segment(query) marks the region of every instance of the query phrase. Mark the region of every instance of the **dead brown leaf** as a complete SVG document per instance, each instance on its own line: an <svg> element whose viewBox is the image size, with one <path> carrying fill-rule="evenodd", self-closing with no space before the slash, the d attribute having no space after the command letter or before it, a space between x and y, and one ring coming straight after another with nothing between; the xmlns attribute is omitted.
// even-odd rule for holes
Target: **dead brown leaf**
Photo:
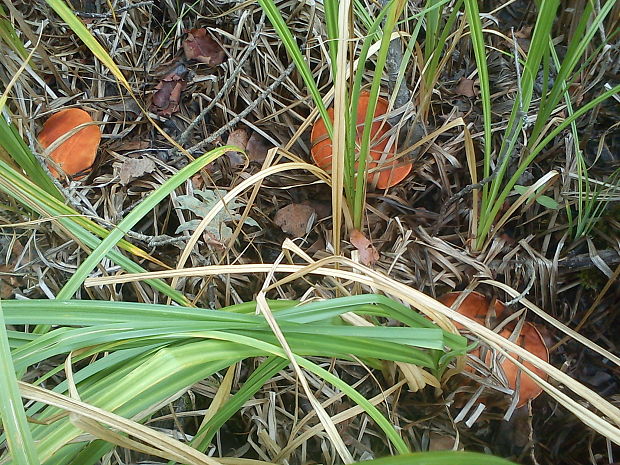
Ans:
<svg viewBox="0 0 620 465"><path fill-rule="evenodd" d="M326 246L325 241L323 237L319 236L319 238L309 247L304 251L311 256L317 252L325 250Z"/></svg>
<svg viewBox="0 0 620 465"><path fill-rule="evenodd" d="M247 143L246 152L250 160L256 162L260 163L264 162L268 152L273 146L261 135L258 132L254 131L251 135Z"/></svg>
<svg viewBox="0 0 620 465"><path fill-rule="evenodd" d="M156 168L154 163L151 159L142 157L140 158L127 158L122 164L119 171L120 184L124 186L128 184L132 180L140 177L147 173L151 172Z"/></svg>
<svg viewBox="0 0 620 465"><path fill-rule="evenodd" d="M515 32L515 37L521 39L530 39L533 27L531 26L526 26Z"/></svg>
<svg viewBox="0 0 620 465"><path fill-rule="evenodd" d="M210 66L217 66L223 63L226 55L223 49L205 28L191 29L188 33L188 38L183 43L183 47L185 55L188 60L195 60Z"/></svg>
<svg viewBox="0 0 620 465"><path fill-rule="evenodd" d="M184 78L187 72L187 68L182 65L178 65L175 69L160 81L155 88L156 91L153 96L152 102L155 112L162 116L169 116L178 111L181 98L181 92L185 89L187 82Z"/></svg>
<svg viewBox="0 0 620 465"><path fill-rule="evenodd" d="M18 281L15 277L10 275L13 271L11 266L7 265L0 265L0 272L4 275L0 277L0 299L8 299L12 297L18 288Z"/></svg>
<svg viewBox="0 0 620 465"><path fill-rule="evenodd" d="M429 442L428 451L439 451L452 450L456 441L456 438L442 433L432 432L429 435Z"/></svg>
<svg viewBox="0 0 620 465"><path fill-rule="evenodd" d="M308 205L312 207L315 211L317 215L317 220L323 220L331 215L331 203L323 201L317 200L306 200L302 202L304 205Z"/></svg>
<svg viewBox="0 0 620 465"><path fill-rule="evenodd" d="M314 209L310 206L301 204L290 204L277 211L273 222L282 229L282 231L295 237L303 237L306 233L313 218L316 214Z"/></svg>
<svg viewBox="0 0 620 465"><path fill-rule="evenodd" d="M478 92L475 86L475 81L470 79L464 78L464 77L459 80L454 90L455 94L467 97L473 97L477 96Z"/></svg>
<svg viewBox="0 0 620 465"><path fill-rule="evenodd" d="M246 151L246 146L248 145L249 135L247 130L243 128L239 128L231 132L227 138L226 145L231 145L236 146ZM240 152L236 151L227 151L226 154L229 159L231 167L236 167L244 164L245 158Z"/></svg>
<svg viewBox="0 0 620 465"><path fill-rule="evenodd" d="M370 266L376 262L379 258L379 254L375 247L372 245L371 241L367 239L363 233L358 230L354 229L351 233L350 240L351 244L359 251L360 259L361 263L367 266Z"/></svg>

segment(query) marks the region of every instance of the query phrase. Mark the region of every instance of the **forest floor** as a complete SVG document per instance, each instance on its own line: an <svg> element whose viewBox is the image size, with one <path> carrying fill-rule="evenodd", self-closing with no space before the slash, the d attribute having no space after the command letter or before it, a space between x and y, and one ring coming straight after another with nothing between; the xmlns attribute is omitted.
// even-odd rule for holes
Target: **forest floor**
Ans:
<svg viewBox="0 0 620 465"><path fill-rule="evenodd" d="M314 104L300 74L259 4L222 1L124 1L72 0L73 9L119 67L137 99L137 104L110 72L44 2L11 2L16 10L7 12L28 48L37 40L40 69L22 73L7 104L14 125L30 146L38 150L36 139L46 119L61 108L80 107L101 123L102 139L94 166L85 178L59 184L70 206L107 227L118 224L144 197L192 160L169 142L173 140L194 157L221 145L242 146L247 156L230 150L176 190L135 226L125 238L168 267L177 268L189 237L219 198L262 170L289 161L313 162L310 154ZM478 180L483 179L482 157L485 132L480 80L464 17L459 15L450 30L436 76L429 89L424 80L425 28L403 70L407 97L392 114L401 151L424 139L403 158L414 166L404 180L385 190L369 187L363 229L368 251L344 232L341 252L404 284L435 298L454 290L475 289L490 298L509 302L512 315L524 308L519 300L525 298L593 343L617 355L620 289L620 99L610 97L576 120L577 145L569 128L554 138L524 171L496 217L509 212L507 220L491 230L484 246L476 245L474 198L465 124L477 162ZM403 391L389 403L389 412L414 450L462 449L492 453L524 464L606 464L620 461L620 449L546 393L516 410L511 395L491 389L480 398L485 376L458 376L447 382L441 394L429 387L418 392ZM268 175L256 190L245 189L210 224L188 256L184 267L272 263L284 257L282 244L288 237L314 261L333 254L332 189L312 172L298 168ZM0 245L3 259L0 294L2 299L54 298L88 253L50 221L23 228L3 228ZM296 404L302 413L311 408L301 392L295 391L295 373L287 369L271 380L221 429L215 455L273 460L298 420ZM536 20L535 2L478 2L483 15L492 108L492 151L499 154L521 78L514 60L512 37L527 54ZM620 408L620 371L613 362L531 312L519 316L537 325L549 349L549 363ZM620 82L619 7L615 6L571 76L569 90L575 110ZM321 2L279 2L279 9L306 58L322 96L333 88ZM198 308L215 309L252 300L266 283L264 272L182 278L177 287ZM338 425L339 433L360 459L385 456L392 451L367 417L360 415ZM334 369L344 379L369 398L394 384L388 368L368 373L362 363L338 360ZM77 298L162 303L167 299L139 283L125 285L84 287ZM275 299L327 299L340 294L328 279L314 276L282 284L268 296ZM527 149L531 130L545 102L541 72L512 157L506 165L506 179L516 172ZM552 32L559 53L564 53L584 2L562 1ZM297 450L289 463L332 463L339 460L319 433ZM206 407L215 394L214 379L201 382L172 406L179 413ZM200 420L191 416L168 419L162 412L160 426L194 435ZM8 201L0 219L6 226L33 219L26 210ZM384 75L380 95L390 99L401 64L396 56ZM546 176L538 197L509 210L525 189ZM1 77L5 87L21 66L18 59L4 61ZM570 113L565 104L557 107L547 123L551 128ZM334 394L327 386L313 385L318 400L326 401ZM328 408L333 415L354 405L344 397ZM235 375L234 387L246 379L252 367L244 364ZM521 294L515 299L487 280L502 282ZM398 24L405 37L414 30L415 18ZM363 84L369 88L375 63L370 58ZM417 0L406 6L411 17L423 7ZM372 292L371 287L346 287L351 293ZM118 270L105 261L100 269L111 275ZM444 7L439 22L445 26L451 8ZM366 11L375 14L379 7L370 1ZM125 464L140 458L126 451ZM142 261L150 272L163 267ZM356 23L353 34L361 35L364 28ZM160 126L168 137L157 131L149 118ZM118 455L107 463L123 463Z"/></svg>

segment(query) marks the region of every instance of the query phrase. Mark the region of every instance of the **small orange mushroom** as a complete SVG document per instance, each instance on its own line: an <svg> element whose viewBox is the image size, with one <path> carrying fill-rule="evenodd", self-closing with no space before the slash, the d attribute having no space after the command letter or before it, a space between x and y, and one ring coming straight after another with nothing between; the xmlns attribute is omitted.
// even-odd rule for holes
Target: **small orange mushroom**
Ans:
<svg viewBox="0 0 620 465"><path fill-rule="evenodd" d="M96 156L101 137L99 126L91 125L80 129L69 137L51 152L50 157L62 170L66 175L79 177L87 172L91 168ZM64 136L80 125L86 123L91 123L93 120L89 114L83 110L76 108L69 108L56 113L46 120L38 137L39 142L43 148L47 148L60 138ZM60 173L51 165L50 172L55 178L60 178Z"/></svg>
<svg viewBox="0 0 620 465"><path fill-rule="evenodd" d="M542 388L528 375L522 372L517 365L505 357L501 363L509 387L514 390L517 384L517 377L519 377L519 399L517 405L518 408L524 405L530 400L535 399L542 392ZM525 322L519 334L515 343L537 357L547 362L549 361L549 353L543 338L533 323ZM524 366L545 380L547 379L547 373L536 367L530 362L522 361ZM501 336L507 339L511 336L513 330L507 328L500 332ZM490 354L488 354L485 363L490 364ZM518 359L514 353L509 354Z"/></svg>
<svg viewBox="0 0 620 465"><path fill-rule="evenodd" d="M408 175L412 168L412 164L395 159L395 147L393 143L389 149L386 149L388 142L386 135L391 128L390 124L385 120L372 122L370 154L372 160L367 160L367 169L371 170L380 166L379 170L368 173L368 180L372 181L374 176L378 173L377 185L378 189L386 189L399 183ZM327 171L331 170L332 162L332 143L323 120L319 119L314 125L311 134L311 155L317 166ZM363 127L370 96L369 92L363 91L358 101L356 143L359 145L363 132ZM378 98L374 115L375 119L386 114L388 110L388 102L382 98ZM333 123L334 117L334 110L330 108L327 113ZM384 154L386 159L380 161Z"/></svg>
<svg viewBox="0 0 620 465"><path fill-rule="evenodd" d="M487 314L489 310L489 301L484 294L474 291L467 295L456 310L459 313L484 325ZM451 292L444 295L437 300L449 307L453 305L462 292ZM494 304L495 316L500 319L506 307L500 300L495 300ZM455 327L461 331L465 328L462 324L455 322Z"/></svg>
<svg viewBox="0 0 620 465"><path fill-rule="evenodd" d="M517 378L519 378L519 397L517 408L526 404L530 399L534 399L543 391L528 374L524 374L510 359L504 358L501 363L509 387L515 391L517 384ZM529 322L525 322L517 338L515 343L537 357L547 362L549 361L549 354L544 340L534 324ZM463 301L456 310L460 313L484 325L490 306L490 302L484 295L477 292L473 292L465 297ZM446 306L451 306L457 299L461 292L451 292L437 299ZM501 320L506 308L502 302L495 300L494 307L496 317ZM548 378L545 372L537 368L529 361L522 364L544 379ZM515 325L511 324L498 334L507 339L512 335ZM491 352L485 356L485 363L488 367L491 362ZM475 356L480 357L480 348L472 352ZM460 330L464 329L463 325L455 322L455 326ZM512 352L510 356L517 357Z"/></svg>

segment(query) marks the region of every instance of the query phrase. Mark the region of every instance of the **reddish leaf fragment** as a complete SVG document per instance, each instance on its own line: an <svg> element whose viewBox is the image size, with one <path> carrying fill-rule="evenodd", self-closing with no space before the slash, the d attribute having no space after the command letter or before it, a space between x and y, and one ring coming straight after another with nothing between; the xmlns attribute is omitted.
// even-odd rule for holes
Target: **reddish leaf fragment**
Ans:
<svg viewBox="0 0 620 465"><path fill-rule="evenodd" d="M273 146L261 135L258 132L254 131L251 135L247 143L246 152L248 156L251 161L260 163L264 162L268 152Z"/></svg>
<svg viewBox="0 0 620 465"><path fill-rule="evenodd" d="M166 76L159 82L155 88L156 92L154 93L152 102L156 113L162 116L169 116L178 111L181 97L181 92L185 89L187 82L184 78L188 70L182 65L178 65L175 70Z"/></svg>
<svg viewBox="0 0 620 465"><path fill-rule="evenodd" d="M290 204L277 211L273 222L282 229L282 231L295 237L303 237L309 229L309 225L315 215L315 210L311 206L300 204Z"/></svg>
<svg viewBox="0 0 620 465"><path fill-rule="evenodd" d="M379 254L375 247L372 245L371 241L366 238L363 233L358 230L354 229L351 233L350 240L351 244L359 251L361 263L367 266L374 264L379 258Z"/></svg>
<svg viewBox="0 0 620 465"><path fill-rule="evenodd" d="M467 97L474 97L477 95L477 91L475 87L475 81L470 79L461 78L458 83L454 90L457 95L461 95Z"/></svg>
<svg viewBox="0 0 620 465"><path fill-rule="evenodd" d="M243 150L245 150L248 143L249 137L247 130L243 128L239 128L231 132L227 138L226 145L232 145L238 147ZM235 151L229 151L225 153L229 159L231 167L236 167L244 164L245 158L241 152Z"/></svg>
<svg viewBox="0 0 620 465"><path fill-rule="evenodd" d="M211 66L217 66L224 62L225 57L225 53L222 47L212 37L204 27L197 29L191 29L188 33L188 37L183 43L183 47L186 59L191 60L193 59Z"/></svg>

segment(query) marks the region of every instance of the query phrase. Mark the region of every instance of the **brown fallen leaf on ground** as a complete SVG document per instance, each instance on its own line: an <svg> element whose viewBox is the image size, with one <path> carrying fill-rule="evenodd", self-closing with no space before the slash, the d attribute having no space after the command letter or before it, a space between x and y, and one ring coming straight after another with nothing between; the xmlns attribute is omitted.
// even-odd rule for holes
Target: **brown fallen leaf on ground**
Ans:
<svg viewBox="0 0 620 465"><path fill-rule="evenodd" d="M262 135L255 131L251 135L247 143L246 152L250 160L251 161L260 163L264 162L267 155L268 150L274 146L266 140Z"/></svg>
<svg viewBox="0 0 620 465"><path fill-rule="evenodd" d="M375 247L372 245L371 241L366 238L363 233L358 230L354 229L351 233L350 240L351 244L359 251L360 256L360 260L363 265L369 266L375 263L379 258L379 254Z"/></svg>
<svg viewBox="0 0 620 465"><path fill-rule="evenodd" d="M306 250L305 248L305 252L311 256L317 252L324 250L325 250L326 246L325 241L323 237L319 236L319 238L311 245Z"/></svg>
<svg viewBox="0 0 620 465"><path fill-rule="evenodd" d="M295 237L303 237L309 229L309 224L315 220L313 219L316 215L314 208L307 205L293 203L281 208L276 214L274 218L274 223L282 229L282 231Z"/></svg>
<svg viewBox="0 0 620 465"><path fill-rule="evenodd" d="M217 66L223 63L226 55L223 49L205 28L200 28L196 29L191 29L188 33L188 38L182 42L185 55L188 60L195 60L211 66Z"/></svg>
<svg viewBox="0 0 620 465"><path fill-rule="evenodd" d="M467 97L475 97L478 93L475 87L475 81L470 79L464 78L464 77L459 80L454 90L455 94Z"/></svg>
<svg viewBox="0 0 620 465"><path fill-rule="evenodd" d="M231 132L227 138L226 145L231 145L236 146L246 151L246 146L248 145L249 135L247 130L243 128L239 128ZM237 151L227 151L226 155L229 159L231 167L237 167L245 164L245 158L243 154Z"/></svg>
<svg viewBox="0 0 620 465"><path fill-rule="evenodd" d="M152 172L155 168L155 164L151 159L142 157L138 158L129 158L124 161L120 167L119 174L120 180L120 184L124 186L128 184L132 180L140 177L147 173Z"/></svg>
<svg viewBox="0 0 620 465"><path fill-rule="evenodd" d="M530 39L532 34L532 31L533 27L531 26L525 26L515 32L515 37L521 39Z"/></svg>
<svg viewBox="0 0 620 465"><path fill-rule="evenodd" d="M174 70L163 78L156 86L152 101L152 106L156 113L162 116L169 116L178 111L181 98L181 93L185 88L187 84L185 77L187 73L187 68L183 65L179 64Z"/></svg>

